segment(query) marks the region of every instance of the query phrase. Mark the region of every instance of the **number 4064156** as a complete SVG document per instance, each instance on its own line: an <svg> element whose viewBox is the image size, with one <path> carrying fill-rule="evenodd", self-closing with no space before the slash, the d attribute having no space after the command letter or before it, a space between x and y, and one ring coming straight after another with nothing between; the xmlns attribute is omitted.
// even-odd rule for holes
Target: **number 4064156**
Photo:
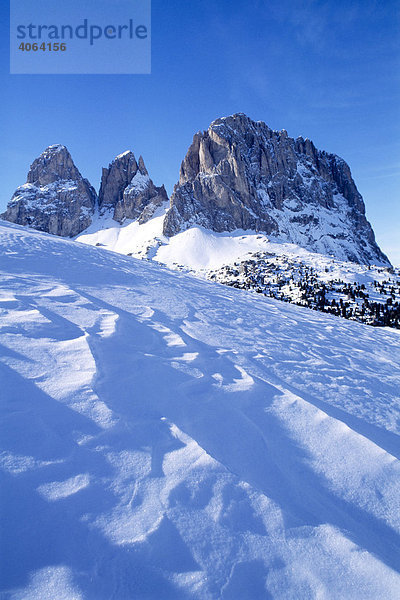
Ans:
<svg viewBox="0 0 400 600"><path fill-rule="evenodd" d="M35 51L33 52L40 51L66 51L67 48L65 43L60 43L56 42L52 43L48 42L49 43L44 43L44 42L39 45L38 43L32 43L22 42L19 47L19 50L26 51Z"/></svg>

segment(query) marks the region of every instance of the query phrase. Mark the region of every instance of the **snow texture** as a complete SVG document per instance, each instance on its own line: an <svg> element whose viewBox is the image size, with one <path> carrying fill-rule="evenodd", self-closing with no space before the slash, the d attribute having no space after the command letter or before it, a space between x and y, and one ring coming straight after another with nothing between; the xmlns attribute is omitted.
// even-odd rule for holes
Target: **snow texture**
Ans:
<svg viewBox="0 0 400 600"><path fill-rule="evenodd" d="M400 496L399 439L400 339L398 331L374 328L211 283L147 262L0 222L0 294L1 502L1 599L14 600L250 599L397 600L400 596Z"/></svg>

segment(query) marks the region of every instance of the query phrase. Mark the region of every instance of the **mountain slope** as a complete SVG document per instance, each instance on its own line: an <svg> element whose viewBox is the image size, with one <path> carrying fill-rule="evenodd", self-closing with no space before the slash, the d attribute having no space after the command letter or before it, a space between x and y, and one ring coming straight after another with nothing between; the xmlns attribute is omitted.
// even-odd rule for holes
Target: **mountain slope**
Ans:
<svg viewBox="0 0 400 600"><path fill-rule="evenodd" d="M2 589L6 599L189 599L272 598L286 600L303 598L344 599L395 599L400 595L399 468L398 406L400 339L397 331L364 326L193 278L150 264L1 222L0 227L1 324L0 345L2 428Z"/></svg>
<svg viewBox="0 0 400 600"><path fill-rule="evenodd" d="M154 213L154 217L142 224L138 221L127 221L121 226L111 219L100 216L95 220L90 228L77 237L78 241L91 245L101 246L119 253L157 262L174 269L188 272L204 278L247 290L254 290L265 295L376 326L390 326L400 329L400 271L392 268L364 265L348 261L340 261L330 256L310 251L295 244L273 241L265 234L248 231L223 232L219 233L199 227L192 227L168 239L162 232L167 208L165 204Z"/></svg>

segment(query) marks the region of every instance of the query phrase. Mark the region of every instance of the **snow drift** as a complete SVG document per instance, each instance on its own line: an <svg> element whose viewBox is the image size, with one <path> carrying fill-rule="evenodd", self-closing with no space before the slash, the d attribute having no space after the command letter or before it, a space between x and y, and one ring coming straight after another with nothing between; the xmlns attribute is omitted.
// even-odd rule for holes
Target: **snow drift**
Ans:
<svg viewBox="0 0 400 600"><path fill-rule="evenodd" d="M145 262L8 224L0 223L0 351L2 431L1 598L13 599L235 599L394 599L400 596L399 510L400 486L398 416L400 340L398 331L373 328L204 281Z"/></svg>

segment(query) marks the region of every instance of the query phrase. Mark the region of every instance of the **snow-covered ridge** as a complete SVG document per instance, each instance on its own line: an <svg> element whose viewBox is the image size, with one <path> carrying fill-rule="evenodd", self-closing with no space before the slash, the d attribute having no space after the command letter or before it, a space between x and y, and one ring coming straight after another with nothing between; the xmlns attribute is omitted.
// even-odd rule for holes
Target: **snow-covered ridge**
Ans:
<svg viewBox="0 0 400 600"><path fill-rule="evenodd" d="M166 204L158 209L153 218L144 224L127 220L122 225L117 223L108 217L98 217L88 229L75 239L94 246L98 243L111 250L123 254L146 258L147 242L163 240L158 253L151 258L172 268L179 266L186 270L197 273L231 264L259 251L273 252L279 255L298 257L316 268L320 265L322 271L327 265L335 264L341 274L346 270L340 270L339 265L352 266L355 271L366 272L369 267L346 261L340 261L329 255L313 252L295 244L288 243L259 232L239 230L232 232L214 232L202 227L192 227L170 238L163 234L163 222L168 205ZM386 267L381 267L378 262L377 268L372 273L387 272Z"/></svg>
<svg viewBox="0 0 400 600"><path fill-rule="evenodd" d="M131 152L130 150L127 150L122 153L121 153L117 156L115 160L122 158L132 153Z"/></svg>

